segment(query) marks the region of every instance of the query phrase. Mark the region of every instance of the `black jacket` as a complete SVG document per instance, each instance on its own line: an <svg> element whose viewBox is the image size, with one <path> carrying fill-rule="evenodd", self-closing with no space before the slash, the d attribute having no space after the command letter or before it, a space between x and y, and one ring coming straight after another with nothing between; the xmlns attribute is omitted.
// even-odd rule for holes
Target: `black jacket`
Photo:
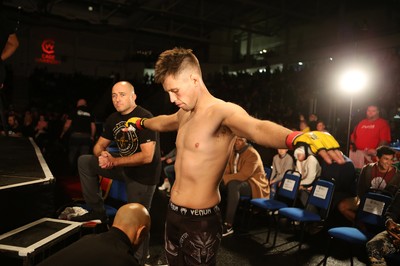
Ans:
<svg viewBox="0 0 400 266"><path fill-rule="evenodd" d="M111 265L116 266L134 266L139 264L134 256L134 250L130 241L124 232L112 226L106 233L86 235L77 241L54 254L37 265L40 266L85 266L89 265L102 266L107 266Z"/></svg>

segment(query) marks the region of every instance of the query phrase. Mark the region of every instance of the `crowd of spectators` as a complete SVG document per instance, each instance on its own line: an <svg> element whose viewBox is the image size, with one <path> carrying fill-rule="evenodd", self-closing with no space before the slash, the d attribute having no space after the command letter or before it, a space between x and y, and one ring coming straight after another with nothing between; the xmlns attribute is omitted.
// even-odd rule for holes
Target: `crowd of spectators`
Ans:
<svg viewBox="0 0 400 266"><path fill-rule="evenodd" d="M247 110L254 117L271 120L294 130L300 130L301 117L307 118L314 115L325 125L325 131L329 131L339 142L344 149L347 141L347 124L348 108L340 108L335 111L337 116L335 122L327 113L328 106L321 106L331 94L328 90L333 90L327 73L334 69L331 63L307 64L301 68L294 67L251 73L246 72L205 74L204 78L207 86L216 97L239 104ZM87 99L88 105L95 117L97 126L101 124L107 116L114 110L109 96L112 84L121 78L119 74L112 73L107 77L98 77L88 76L78 73L68 74L56 73L49 71L45 67L35 69L28 79L28 99L24 100L26 107L17 106L12 101L10 89L16 90L13 79L9 77L2 94L6 106L5 117L13 113L20 125L32 123L35 128L40 114L42 114L48 123L46 137L42 142L53 142L60 134L67 115L73 109L77 99L82 98ZM400 137L398 134L400 119L393 119L394 115L399 115L400 102L392 99L400 99L399 81L396 75L389 75L397 71L400 66L400 57L395 50L388 50L384 52L370 54L372 65L385 71L378 75L377 90L377 98L372 93L369 97L379 104L381 108L381 116L390 122L394 142ZM169 102L168 96L159 85L155 84L151 76L146 75L129 81L134 85L139 97L138 104L152 111L155 115L176 112L176 107ZM353 124L359 121L365 106L354 108ZM310 99L319 100L318 110L314 114L310 112ZM165 153L173 148L174 142L166 144L162 142L162 149ZM23 135L35 136L35 131L28 127Z"/></svg>
<svg viewBox="0 0 400 266"><path fill-rule="evenodd" d="M326 91L332 88L327 73L334 68L329 63L321 64L307 65L302 68L286 68L279 70L250 73L246 72L238 72L234 74L222 73L207 74L204 78L207 85L216 97L239 104L255 117L275 121L289 128L298 129L299 125L299 115L310 116L310 100L323 98L331 95ZM15 87L9 77L5 90L6 117L9 112L15 112L21 125L23 118L23 114L26 110L45 114L48 120L60 119L72 109L77 99L86 98L96 118L101 122L113 109L109 96L112 84L119 78L118 74L113 73L108 77L92 77L77 73L71 74L52 73L45 68L36 68L29 78L29 99L26 100L27 106L22 110L14 108L14 104L7 92L7 87ZM396 130L396 122L391 119L398 112L399 102L392 99L400 99L399 81L396 75L392 75L388 73L395 73L400 66L400 56L392 50L371 55L372 64L376 67L385 70L379 74L376 91L382 91L377 98L371 94L370 98L378 101L381 108L381 115L391 123L393 132ZM130 80L140 96L140 104L156 114L174 111L160 85L155 85L151 77L145 76ZM343 144L346 140L341 141L342 136L331 130L325 109L325 114L317 114L320 119L324 120L328 131L332 133ZM362 116L363 112L354 114L353 121L358 121L357 115ZM342 121L342 126L345 127L347 121Z"/></svg>

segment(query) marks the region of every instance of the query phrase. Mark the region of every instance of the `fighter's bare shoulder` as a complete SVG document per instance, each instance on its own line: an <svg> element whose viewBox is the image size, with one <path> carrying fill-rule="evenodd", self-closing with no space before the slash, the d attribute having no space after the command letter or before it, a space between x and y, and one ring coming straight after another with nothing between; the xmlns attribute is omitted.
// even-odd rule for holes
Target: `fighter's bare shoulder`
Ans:
<svg viewBox="0 0 400 266"><path fill-rule="evenodd" d="M235 114L247 114L247 112L240 106L236 104L231 102L228 102L221 100L212 105L212 110L217 114L219 114L224 117L228 117Z"/></svg>

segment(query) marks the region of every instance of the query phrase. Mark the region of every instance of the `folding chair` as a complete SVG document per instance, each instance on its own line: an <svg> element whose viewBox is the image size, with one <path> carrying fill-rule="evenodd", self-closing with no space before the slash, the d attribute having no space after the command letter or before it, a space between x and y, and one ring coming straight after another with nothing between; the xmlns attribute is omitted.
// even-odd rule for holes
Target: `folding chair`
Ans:
<svg viewBox="0 0 400 266"><path fill-rule="evenodd" d="M115 217L116 213L120 206L127 203L127 199L126 188L125 182L118 180L112 180L112 182L108 195L105 200L105 205L106 213L109 218L111 218Z"/></svg>
<svg viewBox="0 0 400 266"><path fill-rule="evenodd" d="M112 179L101 176L99 176L100 190L101 188L103 199L105 200L108 196L113 180Z"/></svg>
<svg viewBox="0 0 400 266"><path fill-rule="evenodd" d="M299 246L300 251L303 241L305 228L306 224L317 222L324 222L328 216L331 204L334 191L334 183L330 181L318 179L314 184L310 194L306 205L304 208L296 207L284 207L279 210L279 218L285 217L294 222L296 221L300 223L301 231ZM308 210L312 206L318 210L316 212Z"/></svg>
<svg viewBox="0 0 400 266"><path fill-rule="evenodd" d="M362 199L358 208L356 216L356 225L363 224L369 230L362 230L356 227L334 227L328 230L329 237L324 259L324 265L326 265L329 254L329 250L332 240L335 239L354 245L363 246L374 236L385 229L385 220L384 215L392 200L391 196L373 192L368 192ZM353 255L351 255L351 265L353 265Z"/></svg>
<svg viewBox="0 0 400 266"><path fill-rule="evenodd" d="M251 205L262 209L267 211L267 214L270 221L272 219L277 226L276 216L280 209L286 207L295 205L299 186L300 186L301 176L299 172L292 170L287 170L284 175L280 185L274 198L271 199L257 198L250 200ZM266 240L264 244L268 243L269 241L271 230L271 226L269 226ZM277 230L275 230L275 234L274 239L272 246L275 246L276 242L277 234Z"/></svg>
<svg viewBox="0 0 400 266"><path fill-rule="evenodd" d="M264 169L266 176L267 179L270 180L272 172L272 168L266 165L264 165Z"/></svg>

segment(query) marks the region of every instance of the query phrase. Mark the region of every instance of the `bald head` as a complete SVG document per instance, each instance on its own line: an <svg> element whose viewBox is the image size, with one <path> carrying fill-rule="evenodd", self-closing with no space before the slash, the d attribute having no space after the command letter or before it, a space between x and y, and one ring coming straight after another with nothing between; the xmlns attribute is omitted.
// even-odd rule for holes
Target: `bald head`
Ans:
<svg viewBox="0 0 400 266"><path fill-rule="evenodd" d="M143 205L136 203L128 203L119 208L113 222L113 227L119 228L121 230L128 236L131 241L132 245L138 245L148 233L150 229L151 224L151 220L150 215L148 211Z"/></svg>
<svg viewBox="0 0 400 266"><path fill-rule="evenodd" d="M116 83L115 83L113 87L113 89L116 88L120 87L120 88L122 87L126 89L130 92L134 92L132 93L136 92L134 91L134 87L130 82L126 81L120 81Z"/></svg>
<svg viewBox="0 0 400 266"><path fill-rule="evenodd" d="M114 225L118 224L131 226L134 225L146 225L148 228L150 225L150 216L147 210L143 205L136 203L128 203L130 204L126 204L119 208L115 217L113 226Z"/></svg>
<svg viewBox="0 0 400 266"><path fill-rule="evenodd" d="M128 114L133 111L136 107L136 95L134 91L134 88L132 84L126 81L120 81L115 84L112 89L111 95L112 97L112 101L115 108L118 112L124 115Z"/></svg>
<svg viewBox="0 0 400 266"><path fill-rule="evenodd" d="M84 99L79 99L77 102L77 107L84 106L88 105L87 104L86 100Z"/></svg>

